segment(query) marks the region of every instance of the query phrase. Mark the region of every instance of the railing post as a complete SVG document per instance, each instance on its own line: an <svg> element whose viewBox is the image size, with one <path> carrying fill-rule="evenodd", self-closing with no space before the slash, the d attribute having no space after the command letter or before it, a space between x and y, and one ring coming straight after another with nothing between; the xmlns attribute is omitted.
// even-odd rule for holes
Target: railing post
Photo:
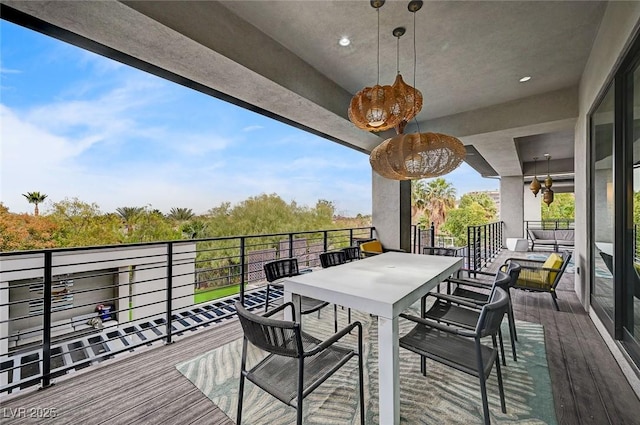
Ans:
<svg viewBox="0 0 640 425"><path fill-rule="evenodd" d="M433 247L435 247L435 226L434 222L431 222L430 233L430 245Z"/></svg>
<svg viewBox="0 0 640 425"><path fill-rule="evenodd" d="M44 310L43 325L43 359L42 388L47 388L52 385L51 380L51 326L52 292L52 251L44 251L44 295L43 306Z"/></svg>
<svg viewBox="0 0 640 425"><path fill-rule="evenodd" d="M474 238L472 238L472 226L468 226L467 229L467 268L472 269L472 264L471 266L472 258L474 258L473 270L474 269L475 271L475 257L471 257L475 255L474 244Z"/></svg>
<svg viewBox="0 0 640 425"><path fill-rule="evenodd" d="M349 231L349 246L353 246L353 228L350 228Z"/></svg>
<svg viewBox="0 0 640 425"><path fill-rule="evenodd" d="M288 257L291 258L293 258L294 257L293 252L293 233L289 233L289 253Z"/></svg>
<svg viewBox="0 0 640 425"><path fill-rule="evenodd" d="M172 288L173 266L173 246L172 242L167 242L167 280L166 278L167 285L166 292L167 296L166 305L166 344L170 344L173 342L172 339Z"/></svg>
<svg viewBox="0 0 640 425"><path fill-rule="evenodd" d="M328 248L328 231L324 230L326 231L323 231L323 252L327 252Z"/></svg>
<svg viewBox="0 0 640 425"><path fill-rule="evenodd" d="M241 269L240 292L240 302L244 307L245 284L245 269L246 265L245 254L245 238L244 236L240 238L240 265Z"/></svg>

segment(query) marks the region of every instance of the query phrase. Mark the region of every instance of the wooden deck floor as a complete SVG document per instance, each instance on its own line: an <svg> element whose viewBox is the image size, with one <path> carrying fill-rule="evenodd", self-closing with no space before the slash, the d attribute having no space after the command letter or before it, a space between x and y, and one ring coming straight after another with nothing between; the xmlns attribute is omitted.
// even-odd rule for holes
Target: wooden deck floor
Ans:
<svg viewBox="0 0 640 425"><path fill-rule="evenodd" d="M234 423L175 369L174 365L242 336L237 321L233 320L213 328L198 332L171 345L148 349L117 360L109 360L100 365L61 379L52 388L0 398L0 424L24 423L87 424L230 424ZM549 295L513 291L516 318L543 324L545 329L547 351L558 423L571 425L640 424L640 402L625 379L620 369L573 292L573 275L566 275L559 287L560 312L555 311ZM55 419L13 418L19 411L28 414L44 411L30 409L55 409Z"/></svg>

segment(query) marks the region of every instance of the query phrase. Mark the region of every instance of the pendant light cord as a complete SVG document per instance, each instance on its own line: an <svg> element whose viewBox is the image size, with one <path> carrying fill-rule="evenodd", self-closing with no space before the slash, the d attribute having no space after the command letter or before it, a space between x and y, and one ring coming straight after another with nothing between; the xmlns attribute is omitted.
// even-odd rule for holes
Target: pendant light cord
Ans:
<svg viewBox="0 0 640 425"><path fill-rule="evenodd" d="M413 15L413 51L414 55L413 72L413 87L417 92L416 83L417 57L416 38L416 13L414 10ZM417 112L414 119L417 129L417 133L421 133L419 123L417 119ZM413 98L414 105L414 109L416 109L417 97L415 92Z"/></svg>
<svg viewBox="0 0 640 425"><path fill-rule="evenodd" d="M380 15L380 8L376 8L377 14L377 85L379 85L380 69Z"/></svg>
<svg viewBox="0 0 640 425"><path fill-rule="evenodd" d="M400 73L399 68L399 44L400 36L397 36L397 62L397 75L401 74Z"/></svg>

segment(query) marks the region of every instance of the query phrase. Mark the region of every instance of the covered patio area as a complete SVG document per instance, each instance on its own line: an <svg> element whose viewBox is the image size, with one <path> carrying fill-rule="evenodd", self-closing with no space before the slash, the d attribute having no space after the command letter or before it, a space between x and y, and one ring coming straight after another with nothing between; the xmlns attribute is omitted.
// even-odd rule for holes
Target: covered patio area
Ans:
<svg viewBox="0 0 640 425"><path fill-rule="evenodd" d="M573 272L564 274L558 293L560 311L556 311L548 295L514 291L516 319L543 324L557 420L564 424L635 424L640 410L640 337L633 328L639 323L633 285L639 286L640 264L636 191L640 180L640 133L636 114L640 100L640 2L480 2L427 2L418 19L416 85L425 94L425 107L406 131L433 131L455 136L465 144L466 160L481 176L500 179L500 219L504 224L504 238L524 238L525 221L540 220L541 196L533 197L528 186L534 177L553 176L555 192L575 192L575 235ZM376 81L375 13L366 1L297 2L209 1L97 1L93 2L0 0L2 18L322 136L367 155L394 132L370 133L355 128L346 114L354 93ZM175 343L126 356L126 361L108 360L97 368L60 379L53 388L3 399L3 409L56 408L56 423L102 422L131 423L231 423L228 418L176 371L174 365L241 336L235 320L207 329ZM383 178L372 170L371 179L373 225L383 246L410 250L411 183ZM415 28L405 3L389 1L382 10L381 79L389 84L396 73L396 42L390 30L399 25ZM603 244L611 247L612 269L604 280L595 273ZM413 58L406 44L399 69L410 69ZM536 170L536 159L548 153L552 159ZM351 39L350 48L337 43L346 33ZM492 267L514 253L503 252ZM22 422L5 416L7 423Z"/></svg>

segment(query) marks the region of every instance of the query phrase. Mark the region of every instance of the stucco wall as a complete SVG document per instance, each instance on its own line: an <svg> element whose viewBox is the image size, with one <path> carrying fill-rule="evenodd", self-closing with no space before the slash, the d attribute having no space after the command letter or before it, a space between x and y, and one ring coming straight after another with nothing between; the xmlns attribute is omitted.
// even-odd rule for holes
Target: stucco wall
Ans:
<svg viewBox="0 0 640 425"><path fill-rule="evenodd" d="M512 177L502 177L500 181L500 196L501 200L500 209L500 218L504 223L504 238L522 238L524 233L523 228L524 211L523 206L523 176L514 176Z"/></svg>
<svg viewBox="0 0 640 425"><path fill-rule="evenodd" d="M411 202L411 187L409 181L400 181L390 180L380 176L376 172L372 171L372 209L373 225L376 230L376 236L382 243L386 247L396 249L403 249L409 252L410 246Z"/></svg>

